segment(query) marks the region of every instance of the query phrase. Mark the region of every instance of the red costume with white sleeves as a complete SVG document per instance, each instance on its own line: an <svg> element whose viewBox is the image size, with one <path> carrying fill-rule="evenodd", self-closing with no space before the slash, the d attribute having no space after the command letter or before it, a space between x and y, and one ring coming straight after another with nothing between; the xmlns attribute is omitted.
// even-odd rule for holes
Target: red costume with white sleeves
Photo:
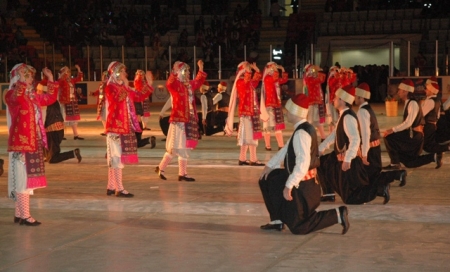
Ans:
<svg viewBox="0 0 450 272"><path fill-rule="evenodd" d="M166 87L171 95L172 109L169 121L170 123L166 141L166 152L164 156L156 170L160 178L165 180L164 170L173 158L173 155L177 155L179 167L178 178L179 181L195 181L195 179L187 175L187 159L191 150L195 148L198 142L199 135L198 130L198 117L196 109L194 90L199 89L205 81L207 74L203 72L202 60L198 64L200 68L194 80L189 80L190 68L186 63L178 61L174 63L172 72L167 80Z"/></svg>
<svg viewBox="0 0 450 272"><path fill-rule="evenodd" d="M34 88L32 83L36 70L32 67L25 64L16 64L11 71L11 77L10 86L5 96L5 101L7 105L7 114L9 133L8 141L9 163L8 188L8 196L16 201L15 206L15 215L14 222L20 222L21 225L36 226L40 224L31 217L29 209L29 195L33 194L33 190L46 187L47 183L45 173L43 149L47 147L47 140L44 125L42 118L41 106L46 106L54 103L57 98L58 82L48 81L48 87L47 92L37 93ZM51 72L45 68L46 76L51 75Z"/></svg>
<svg viewBox="0 0 450 272"><path fill-rule="evenodd" d="M288 73L284 72L283 71L281 79L279 76L278 68L277 64L273 62L268 62L263 75L263 84L261 92L261 118L263 121L263 125L265 145L266 150L271 150L270 137L271 130L276 132L275 133L279 149L280 149L284 146L283 139L281 132L285 128L284 117L281 105L281 100L280 85L286 83L288 80Z"/></svg>

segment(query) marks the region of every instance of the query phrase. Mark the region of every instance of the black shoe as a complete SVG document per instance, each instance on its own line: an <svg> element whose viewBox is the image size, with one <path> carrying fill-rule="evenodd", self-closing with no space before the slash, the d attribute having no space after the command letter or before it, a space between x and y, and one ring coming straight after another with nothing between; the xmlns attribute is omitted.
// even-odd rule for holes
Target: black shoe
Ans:
<svg viewBox="0 0 450 272"><path fill-rule="evenodd" d="M19 223L21 219L22 218L14 216L14 223Z"/></svg>
<svg viewBox="0 0 450 272"><path fill-rule="evenodd" d="M123 189L122 191L119 191L115 192L115 196L118 197L123 197L130 198L134 196L133 194L129 193L123 193Z"/></svg>
<svg viewBox="0 0 450 272"><path fill-rule="evenodd" d="M63 140L67 140L64 136L62 139Z"/></svg>
<svg viewBox="0 0 450 272"><path fill-rule="evenodd" d="M186 175L182 176L178 176L178 181L194 182L195 180L194 178L190 177L189 177Z"/></svg>
<svg viewBox="0 0 450 272"><path fill-rule="evenodd" d="M115 190L113 190L107 189L106 195L110 196L111 195L115 195Z"/></svg>
<svg viewBox="0 0 450 272"><path fill-rule="evenodd" d="M162 139L161 141L165 142L166 140L166 138Z"/></svg>
<svg viewBox="0 0 450 272"><path fill-rule="evenodd" d="M279 224L272 224L268 223L270 224L262 225L261 224L260 229L267 230L273 230L282 231L285 227L283 223Z"/></svg>
<svg viewBox="0 0 450 272"><path fill-rule="evenodd" d="M272 150L271 147L265 147L266 152L267 151L271 151Z"/></svg>
<svg viewBox="0 0 450 272"><path fill-rule="evenodd" d="M405 170L401 170L399 177L400 183L400 185L398 186L402 187L406 185L406 181L407 171Z"/></svg>
<svg viewBox="0 0 450 272"><path fill-rule="evenodd" d="M99 134L102 136L106 136L106 134L104 133Z"/></svg>
<svg viewBox="0 0 450 272"><path fill-rule="evenodd" d="M319 201L324 202L335 202L335 195L327 195L325 196L321 196L321 200Z"/></svg>
<svg viewBox="0 0 450 272"><path fill-rule="evenodd" d="M76 137L75 135L74 140L84 140L84 138L77 136Z"/></svg>
<svg viewBox="0 0 450 272"><path fill-rule="evenodd" d="M160 179L164 180L168 180L167 179L164 175L164 173L163 175L164 171L160 170L158 165L155 169L155 171L158 175Z"/></svg>
<svg viewBox="0 0 450 272"><path fill-rule="evenodd" d="M278 150L280 150L284 147L278 147Z"/></svg>
<svg viewBox="0 0 450 272"><path fill-rule="evenodd" d="M383 186L383 195L384 199L383 203L384 205L388 203L390 199L390 191L389 193L390 185L388 184Z"/></svg>
<svg viewBox="0 0 450 272"><path fill-rule="evenodd" d="M82 159L79 148L76 148L74 151L74 155L75 155L78 161L78 163L80 163Z"/></svg>
<svg viewBox="0 0 450 272"><path fill-rule="evenodd" d="M143 128L143 130L147 130L150 131L152 129L145 127L147 128Z"/></svg>
<svg viewBox="0 0 450 272"><path fill-rule="evenodd" d="M401 165L399 164L394 164L396 165L389 164L388 166L382 167L382 170L401 170Z"/></svg>
<svg viewBox="0 0 450 272"><path fill-rule="evenodd" d="M239 160L238 165L248 165L251 163L248 161L243 161Z"/></svg>
<svg viewBox="0 0 450 272"><path fill-rule="evenodd" d="M32 226L37 226L41 224L41 222L39 222L36 220L33 222L28 221L28 219L32 218L30 216L29 218L23 219L22 218L19 220L19 224L21 225Z"/></svg>
<svg viewBox="0 0 450 272"><path fill-rule="evenodd" d="M4 164L4 160L2 159L0 159L0 177L4 172L4 166L3 168Z"/></svg>
<svg viewBox="0 0 450 272"><path fill-rule="evenodd" d="M443 153L436 153L436 165L435 169L439 169L442 165L443 163L442 161L443 157Z"/></svg>
<svg viewBox="0 0 450 272"><path fill-rule="evenodd" d="M341 220L341 225L343 226L342 235L346 234L348 230L350 227L350 225L348 217L348 210L346 206L343 206L339 207L340 216Z"/></svg>
<svg viewBox="0 0 450 272"><path fill-rule="evenodd" d="M258 161L254 162L249 162L249 165L252 166L265 166L265 164L260 162L261 161Z"/></svg>
<svg viewBox="0 0 450 272"><path fill-rule="evenodd" d="M156 138L153 136L151 136L150 141L151 147L149 148L153 149L156 145Z"/></svg>

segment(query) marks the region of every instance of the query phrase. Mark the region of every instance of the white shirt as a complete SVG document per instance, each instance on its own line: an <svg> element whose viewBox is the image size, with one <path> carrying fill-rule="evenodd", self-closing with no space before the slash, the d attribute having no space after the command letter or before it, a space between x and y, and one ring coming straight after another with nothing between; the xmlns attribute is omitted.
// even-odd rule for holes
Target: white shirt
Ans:
<svg viewBox="0 0 450 272"><path fill-rule="evenodd" d="M409 129L412 125L419 112L419 108L420 110L418 103L415 101L411 101L408 106L408 115L406 119L400 124L392 128L393 131L396 132L402 131L406 129ZM405 105L404 112L406 108L406 106L408 103L409 99L405 101Z"/></svg>
<svg viewBox="0 0 450 272"><path fill-rule="evenodd" d="M361 142L359 133L358 128L358 121L350 115L346 115L343 121L343 125L345 133L349 139L349 145L345 153L344 162L351 162L351 160L355 158ZM334 130L319 146L319 153L323 153L325 149L329 148L335 141L336 136L336 132L337 126ZM342 115L348 108L339 111L339 118L337 124L338 124Z"/></svg>
<svg viewBox="0 0 450 272"><path fill-rule="evenodd" d="M435 106L435 103L433 99L431 98L435 98L438 96L434 95L431 95L426 98L422 105L422 110L423 116L426 116L430 111L434 110ZM439 109L437 114L437 118L439 118L440 114L440 109Z"/></svg>
<svg viewBox="0 0 450 272"><path fill-rule="evenodd" d="M172 98L170 95L169 99L168 99L163 107L160 112L160 116L164 116L165 112L171 108L172 106Z"/></svg>
<svg viewBox="0 0 450 272"><path fill-rule="evenodd" d="M201 102L202 118L202 120L206 120L206 116L208 111L207 110L208 105L207 98L205 94L202 94L200 98Z"/></svg>
<svg viewBox="0 0 450 272"><path fill-rule="evenodd" d="M371 132L370 127L370 113L366 109L362 109L363 105L364 106L369 104L365 102L361 104L357 113L358 120L360 125L361 136L362 146L362 155L363 157L367 157L368 152L370 148L370 136Z"/></svg>
<svg viewBox="0 0 450 272"><path fill-rule="evenodd" d="M267 164L267 166L273 169L280 168L280 164L284 161L290 141L293 140L293 146L296 158L294 168L292 172L289 176L286 182L285 186L291 190L294 186L298 188L299 184L306 174L309 169L311 158L310 152L311 144L312 140L310 135L304 130L300 129L300 130L295 132L293 136L287 142L283 148L277 152L275 156L271 158ZM300 125L307 121L304 119L294 124L294 130Z"/></svg>
<svg viewBox="0 0 450 272"><path fill-rule="evenodd" d="M215 95L213 99L213 105L215 105L220 101L222 100L222 95L223 94L219 93Z"/></svg>

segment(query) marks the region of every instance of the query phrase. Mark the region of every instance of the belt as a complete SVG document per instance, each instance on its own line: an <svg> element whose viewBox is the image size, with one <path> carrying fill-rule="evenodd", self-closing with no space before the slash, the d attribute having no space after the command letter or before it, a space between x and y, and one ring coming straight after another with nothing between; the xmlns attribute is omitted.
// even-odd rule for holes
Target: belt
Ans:
<svg viewBox="0 0 450 272"><path fill-rule="evenodd" d="M316 177L316 168L309 170L303 178L302 181L305 181Z"/></svg>
<svg viewBox="0 0 450 272"><path fill-rule="evenodd" d="M417 126L411 129L417 132L419 132L423 133L423 127L424 126L421 125Z"/></svg>
<svg viewBox="0 0 450 272"><path fill-rule="evenodd" d="M222 107L217 109L219 110L217 111L221 111L228 112L229 111L229 107Z"/></svg>
<svg viewBox="0 0 450 272"><path fill-rule="evenodd" d="M378 139L379 140L375 140L371 142L370 142L369 146L372 147L376 147L380 145L380 140Z"/></svg>

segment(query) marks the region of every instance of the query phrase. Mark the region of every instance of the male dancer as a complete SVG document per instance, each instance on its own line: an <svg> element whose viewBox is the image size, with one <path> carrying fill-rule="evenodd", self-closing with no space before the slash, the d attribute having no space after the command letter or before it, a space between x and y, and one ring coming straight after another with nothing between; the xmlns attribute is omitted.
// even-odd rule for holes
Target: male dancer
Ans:
<svg viewBox="0 0 450 272"><path fill-rule="evenodd" d="M194 91L199 88L205 80L207 75L203 70L204 64L200 59L197 63L199 70L195 79L190 81L190 67L186 63L178 61L174 63L172 71L166 84L167 88L171 95L172 107L170 122L166 143L166 152L160 163L156 168L155 171L161 179L165 180L167 179L164 172L166 167L171 161L174 155L178 156L179 171L178 174L178 181L194 182L195 179L187 175L187 160L191 150L195 148L198 143L199 134Z"/></svg>
<svg viewBox="0 0 450 272"><path fill-rule="evenodd" d="M340 223L343 227L342 235L346 233L350 227L347 207L343 206L335 209L316 211L320 203L320 185L315 181L316 169L320 163L318 155L318 145L316 132L314 127L306 121L309 104L309 99L303 94L299 94L286 102L287 120L294 125L294 131L286 146L281 149L267 164L263 171L259 183L267 209L270 215L271 222L261 226L261 229L268 230L274 229L280 231L284 228L285 223L293 234L306 234ZM279 169L282 161L284 161L284 169Z"/></svg>
<svg viewBox="0 0 450 272"><path fill-rule="evenodd" d="M223 131L225 127L226 121L227 116L228 118L228 109L230 100L230 96L227 92L227 84L224 80L218 84L217 91L219 92L214 96L213 101L213 103L216 107L216 120L215 118L216 126L219 128Z"/></svg>
<svg viewBox="0 0 450 272"><path fill-rule="evenodd" d="M422 111L418 103L415 99L413 95L415 87L411 79L405 79L398 85L398 95L405 103L403 118L403 122L400 124L392 128L385 131L384 135L384 140L391 162L388 166L382 168L386 170L394 170L401 169L400 163L402 163L408 168L412 168L419 167L432 162L436 162L435 170L442 166L442 154L431 153L425 155L421 155L423 144L423 126L425 122Z"/></svg>
<svg viewBox="0 0 450 272"><path fill-rule="evenodd" d="M260 113L257 95L255 90L261 78L261 74L259 69L255 63L251 64L247 62L242 62L238 65L238 69L235 82L234 83L230 100L228 116L225 128L225 132L229 136L232 134L234 126L234 113L237 99L239 96L239 115L238 144L240 146L239 165L264 166L264 164L257 160L256 151L258 143L258 139L262 138L262 134L260 120ZM248 148L250 151L250 161L246 160L246 155ZM252 68L255 72L252 79Z"/></svg>
<svg viewBox="0 0 450 272"><path fill-rule="evenodd" d="M263 125L265 145L265 149L270 152L271 148L270 137L271 131L275 131L275 135L278 145L278 149L281 149L284 145L282 131L285 127L284 119L281 102L280 86L288 81L288 75L282 66L278 65L274 62L268 62L266 65L263 76L263 86L261 92L261 118L263 121ZM280 79L278 69L282 69L282 75Z"/></svg>
<svg viewBox="0 0 450 272"><path fill-rule="evenodd" d="M109 79L105 89L106 98L109 105L106 125L108 176L107 195L111 195L115 194L118 197L133 197L134 195L125 190L122 181L122 170L125 164L133 164L138 163L137 148L137 142L135 132L142 132L136 116L133 101L136 99L142 99L150 94L153 89L152 85L153 79L150 70L145 75L148 86L139 92L129 87L125 65L116 61L109 63L108 69Z"/></svg>
<svg viewBox="0 0 450 272"><path fill-rule="evenodd" d="M77 70L77 77L72 79L70 69L66 66L60 69L59 82L60 87L59 100L63 107L62 112L67 125L71 126L73 131L74 140L84 140L84 138L80 137L77 130L78 122L80 119L80 112L78 107L78 103L77 96L75 89L75 84L83 79L83 74L80 69L80 66L74 65Z"/></svg>
<svg viewBox="0 0 450 272"><path fill-rule="evenodd" d="M378 179L371 184L361 158L357 154L359 150L361 141L357 117L351 108L355 98L355 87L348 85L336 91L336 96L334 100L334 106L341 114L335 129L319 146L319 151L322 156L325 150L331 145L334 144L334 151L321 157L318 172L318 179L321 184L324 196L332 196L334 199L334 192L338 193L344 203L349 204L363 204L371 201L377 196L378 190L384 198L384 205L389 201L389 184L384 184Z"/></svg>

